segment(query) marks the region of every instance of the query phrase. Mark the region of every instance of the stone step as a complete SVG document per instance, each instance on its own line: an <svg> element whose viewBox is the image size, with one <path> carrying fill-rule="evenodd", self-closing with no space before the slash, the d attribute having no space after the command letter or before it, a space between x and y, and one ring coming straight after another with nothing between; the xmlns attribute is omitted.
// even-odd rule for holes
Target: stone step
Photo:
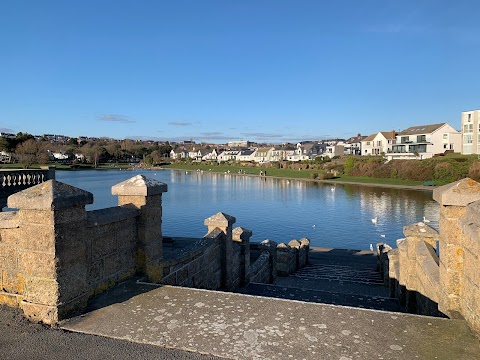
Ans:
<svg viewBox="0 0 480 360"><path fill-rule="evenodd" d="M279 298L290 300L295 300L307 302L328 304L355 307L367 309L397 312L403 312L397 300L395 299L379 296L373 296L353 294L349 294L313 289L294 287L287 287L279 285L251 283L245 288L241 288L238 292L244 294L249 295Z"/></svg>
<svg viewBox="0 0 480 360"><path fill-rule="evenodd" d="M356 267L342 265L312 264L302 269L291 276L308 279L323 279L352 282L366 284L383 284L383 279L378 271L371 269L360 269Z"/></svg>

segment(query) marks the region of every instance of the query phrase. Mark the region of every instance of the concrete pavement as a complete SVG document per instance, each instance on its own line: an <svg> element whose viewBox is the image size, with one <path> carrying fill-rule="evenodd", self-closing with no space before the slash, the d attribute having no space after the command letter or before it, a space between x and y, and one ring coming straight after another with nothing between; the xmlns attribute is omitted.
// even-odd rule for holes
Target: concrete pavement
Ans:
<svg viewBox="0 0 480 360"><path fill-rule="evenodd" d="M148 289L143 285L127 282L101 297L93 305L94 310L82 316L65 321L61 327L67 330L184 350L234 359L426 359L480 359L480 343L463 321L361 309L270 298L256 297L248 295L165 286Z"/></svg>

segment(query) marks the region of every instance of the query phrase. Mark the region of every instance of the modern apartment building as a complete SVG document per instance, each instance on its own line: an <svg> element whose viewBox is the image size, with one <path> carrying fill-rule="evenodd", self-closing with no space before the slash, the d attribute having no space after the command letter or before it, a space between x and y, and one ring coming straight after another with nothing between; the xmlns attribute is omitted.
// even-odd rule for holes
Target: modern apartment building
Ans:
<svg viewBox="0 0 480 360"><path fill-rule="evenodd" d="M472 110L470 111L466 111L461 113L462 135L462 154L480 154L480 110Z"/></svg>
<svg viewBox="0 0 480 360"><path fill-rule="evenodd" d="M460 152L461 138L461 134L457 130L447 123L440 123L436 124L432 124L413 126L402 131L397 134L395 144L392 148L386 155L388 160L401 159L425 159L430 158L437 154L443 154L447 152Z"/></svg>

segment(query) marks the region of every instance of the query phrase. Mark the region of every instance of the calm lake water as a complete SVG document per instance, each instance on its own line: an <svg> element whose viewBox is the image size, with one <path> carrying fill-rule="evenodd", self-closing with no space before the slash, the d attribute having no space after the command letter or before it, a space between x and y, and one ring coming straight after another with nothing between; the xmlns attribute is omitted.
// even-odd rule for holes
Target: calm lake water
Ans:
<svg viewBox="0 0 480 360"><path fill-rule="evenodd" d="M236 217L236 225L253 230L252 242L266 239L281 242L307 237L316 246L356 249L368 249L370 244L385 241L394 247L395 240L403 237L402 226L422 221L424 216L431 221L430 226L437 227L439 212L438 204L432 200L431 192L352 185L333 185L313 182L207 173L165 170L155 171L57 171L57 180L94 193L94 203L86 208L90 210L117 205L117 197L111 194L111 186L138 174L161 181L168 184L168 192L163 194L163 235L170 236L203 237L207 230L203 223L204 219L220 211ZM377 225L372 224L371 219L377 217Z"/></svg>

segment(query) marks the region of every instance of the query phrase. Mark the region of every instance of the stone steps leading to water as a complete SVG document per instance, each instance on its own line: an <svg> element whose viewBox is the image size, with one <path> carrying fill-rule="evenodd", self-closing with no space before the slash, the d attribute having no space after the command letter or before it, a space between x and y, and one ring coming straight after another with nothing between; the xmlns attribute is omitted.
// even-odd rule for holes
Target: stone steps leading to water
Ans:
<svg viewBox="0 0 480 360"><path fill-rule="evenodd" d="M248 295L269 297L308 302L317 303L356 307L367 309L396 312L403 312L397 300L384 297L342 293L304 288L294 287L287 287L279 285L272 285L251 283L246 288L238 290L239 292Z"/></svg>

